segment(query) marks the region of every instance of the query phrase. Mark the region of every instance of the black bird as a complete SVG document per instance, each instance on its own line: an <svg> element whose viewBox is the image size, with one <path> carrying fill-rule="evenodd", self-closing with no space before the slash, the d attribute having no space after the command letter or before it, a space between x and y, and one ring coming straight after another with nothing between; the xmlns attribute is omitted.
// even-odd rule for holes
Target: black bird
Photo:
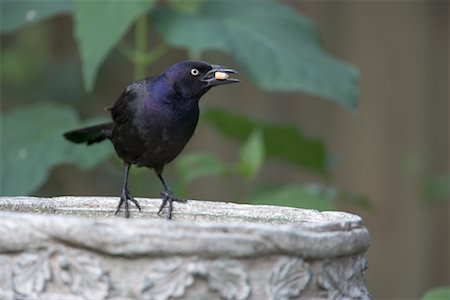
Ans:
<svg viewBox="0 0 450 300"><path fill-rule="evenodd" d="M65 132L64 137L74 143L84 143L88 145L109 139L112 143L118 156L123 160L125 167L125 174L119 203L116 209L115 214L125 205L125 218L129 217L128 201L132 202L141 210L139 204L131 195L128 189L128 176L131 165L153 169L163 184L162 201L158 215L168 203L168 219L172 217L173 202L186 200L176 199L162 175L165 165L172 161L183 149L192 136L197 124L199 115L199 99L214 86L238 82L238 79L232 78L227 74L238 74L235 70L201 61L185 61L174 65L158 76L150 77L132 82L122 93L112 108L108 108L112 117L112 122Z"/></svg>

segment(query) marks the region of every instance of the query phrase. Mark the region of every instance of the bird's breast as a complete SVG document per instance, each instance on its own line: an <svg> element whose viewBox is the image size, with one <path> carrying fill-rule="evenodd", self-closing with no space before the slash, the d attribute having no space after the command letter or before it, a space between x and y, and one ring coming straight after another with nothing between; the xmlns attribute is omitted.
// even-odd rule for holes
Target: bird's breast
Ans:
<svg viewBox="0 0 450 300"><path fill-rule="evenodd" d="M198 120L198 106L197 109L184 114L172 111L166 111L155 114L150 114L142 115L134 120L134 127L138 129L138 134L144 144L141 155L136 163L142 166L152 167L163 166L173 160L183 149L194 133Z"/></svg>

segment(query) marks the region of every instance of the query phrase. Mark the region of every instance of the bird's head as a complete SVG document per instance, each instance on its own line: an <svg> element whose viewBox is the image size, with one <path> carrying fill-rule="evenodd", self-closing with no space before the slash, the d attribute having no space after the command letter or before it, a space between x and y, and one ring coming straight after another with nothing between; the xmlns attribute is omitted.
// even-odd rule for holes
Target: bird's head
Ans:
<svg viewBox="0 0 450 300"><path fill-rule="evenodd" d="M197 97L199 98L211 88L211 87L231 83L239 82L238 79L230 77L229 74L238 74L238 72L232 69L225 67L211 64L201 61L184 61L172 66L164 73L166 78L171 82L176 92L185 97Z"/></svg>

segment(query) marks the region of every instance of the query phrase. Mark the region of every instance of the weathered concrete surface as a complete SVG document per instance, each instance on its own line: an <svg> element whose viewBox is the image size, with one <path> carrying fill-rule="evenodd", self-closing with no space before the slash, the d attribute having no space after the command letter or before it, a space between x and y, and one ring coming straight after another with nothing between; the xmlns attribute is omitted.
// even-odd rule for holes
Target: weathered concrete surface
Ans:
<svg viewBox="0 0 450 300"><path fill-rule="evenodd" d="M369 294L364 282L364 271L368 264L363 254L368 249L369 238L367 230L358 216L341 212L328 212L272 206L258 206L190 200L187 204L176 203L172 222L156 215L161 199L138 199L143 212L131 209L131 219L125 219L122 214L112 214L119 199L106 197L60 197L56 198L0 197L0 299L171 299L175 298L190 299L369 299Z"/></svg>

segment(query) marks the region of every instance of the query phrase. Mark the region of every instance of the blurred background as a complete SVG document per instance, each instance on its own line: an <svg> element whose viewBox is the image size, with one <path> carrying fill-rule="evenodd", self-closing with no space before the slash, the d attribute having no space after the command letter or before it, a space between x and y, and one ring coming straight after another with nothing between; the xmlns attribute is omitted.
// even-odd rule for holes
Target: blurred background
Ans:
<svg viewBox="0 0 450 300"><path fill-rule="evenodd" d="M107 143L89 148L69 144L60 136L63 131L109 118L104 108L112 105L127 84L136 78L160 73L172 64L185 59L200 59L241 70L241 83L214 89L201 99L202 119L193 138L181 156L165 170L169 181L179 195L193 199L284 205L320 209L336 209L354 213L363 217L371 235L367 284L374 299L419 299L429 289L450 284L449 152L449 34L449 1L195 1L138 1L135 8L123 1L123 7L105 7L105 2L98 1L88 7L69 1L1 1L1 195L99 195L118 196L122 181L122 165ZM151 170L133 168L129 188L136 197L157 197L162 187Z"/></svg>

